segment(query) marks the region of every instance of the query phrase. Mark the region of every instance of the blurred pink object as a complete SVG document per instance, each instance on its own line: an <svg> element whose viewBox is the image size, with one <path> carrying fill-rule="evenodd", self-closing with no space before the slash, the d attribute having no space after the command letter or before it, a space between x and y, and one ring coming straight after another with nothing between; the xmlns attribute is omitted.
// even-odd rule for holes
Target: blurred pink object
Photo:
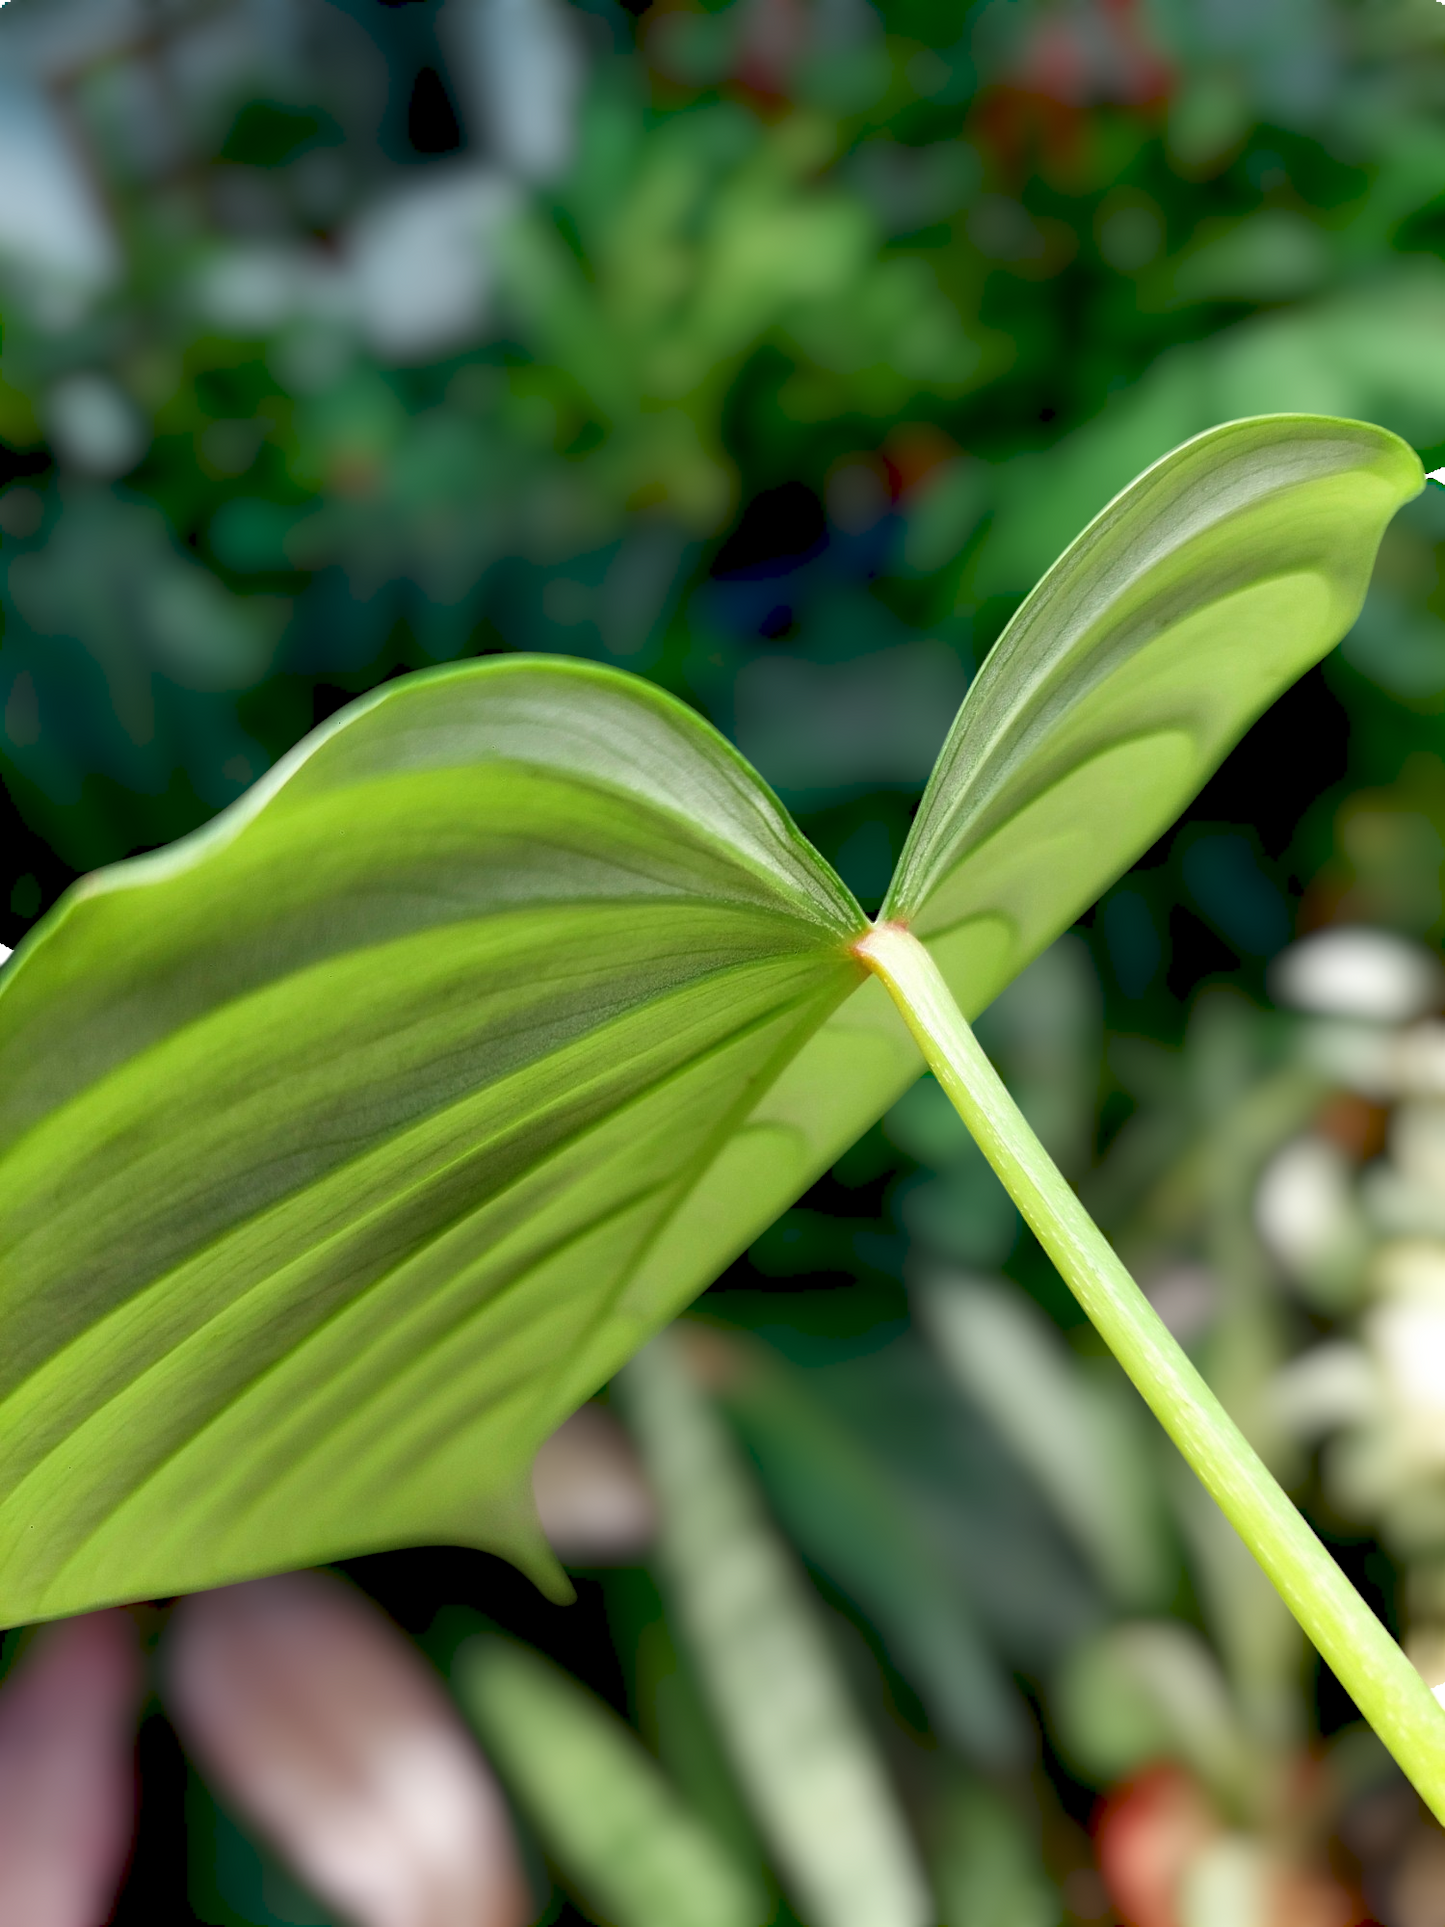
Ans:
<svg viewBox="0 0 1445 1927"><path fill-rule="evenodd" d="M217 1790L253 1821L316 1895L361 1927L526 1927L536 1910L520 1866L506 1803L450 1702L425 1664L383 1615L338 1579L307 1572L232 1587L182 1600L172 1621L167 1658L167 1704L186 1748Z"/></svg>
<svg viewBox="0 0 1445 1927"><path fill-rule="evenodd" d="M587 1403L542 1443L533 1466L533 1491L544 1532L561 1562L574 1565L628 1564L645 1554L656 1532L656 1507L631 1441L619 1423L601 1406Z"/></svg>
<svg viewBox="0 0 1445 1927"><path fill-rule="evenodd" d="M135 1735L144 1683L136 1626L124 1613L111 1611L76 1618L42 1630L0 1687L0 1927L96 1927L109 1919L130 1851L136 1811Z"/></svg>

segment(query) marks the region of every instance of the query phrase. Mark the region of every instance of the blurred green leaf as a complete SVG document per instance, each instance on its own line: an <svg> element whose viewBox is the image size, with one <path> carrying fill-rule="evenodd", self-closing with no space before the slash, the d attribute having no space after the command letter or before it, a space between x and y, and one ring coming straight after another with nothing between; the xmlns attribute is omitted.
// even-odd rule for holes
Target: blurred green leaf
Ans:
<svg viewBox="0 0 1445 1927"><path fill-rule="evenodd" d="M541 1836L548 1852L592 1918L608 1927L758 1927L768 1914L767 1902L681 1799L629 1729L601 1701L539 1654L509 1639L486 1634L462 1644L453 1661L452 1683L485 1748Z"/></svg>
<svg viewBox="0 0 1445 1927"><path fill-rule="evenodd" d="M1190 1554L1207 1629L1222 1660L1240 1718L1256 1747L1286 1748L1301 1743L1306 1712L1301 1705L1297 1688L1302 1659L1302 1636L1290 1612L1233 1527L1186 1466L1166 1460L1167 1484Z"/></svg>
<svg viewBox="0 0 1445 1927"><path fill-rule="evenodd" d="M1040 1867L1038 1844L1016 1808L993 1789L981 1783L964 1783L951 1790L936 1823L939 1838L932 1865L944 1927L1058 1927L1063 1913L1061 1899Z"/></svg>
<svg viewBox="0 0 1445 1927"><path fill-rule="evenodd" d="M878 1629L890 1658L915 1688L936 1730L966 1757L1000 1770L1025 1763L1034 1743L1023 1709L980 1633L970 1606L952 1581L904 1495L862 1442L810 1393L805 1378L754 1342L718 1336L720 1399L758 1463L765 1491L794 1544L859 1606Z"/></svg>
<svg viewBox="0 0 1445 1927"><path fill-rule="evenodd" d="M923 1314L943 1359L975 1405L984 1411L1050 1502L1059 1521L1116 1599L1131 1607L1162 1602L1172 1592L1173 1570L1165 1516L1151 1476L1150 1440L1142 1408L1122 1377L1092 1382L1068 1352L1054 1325L1017 1288L978 1277L931 1284L920 1298Z"/></svg>
<svg viewBox="0 0 1445 1927"><path fill-rule="evenodd" d="M665 1332L631 1362L618 1381L624 1405L660 1503L658 1556L666 1600L689 1650L742 1786L789 1892L812 1927L927 1927L934 1910L887 1776L838 1669L816 1599L770 1521L723 1425L690 1373L680 1335Z"/></svg>
<svg viewBox="0 0 1445 1927"><path fill-rule="evenodd" d="M1054 1684L1049 1701L1062 1751L1076 1769L1101 1786L1121 1780L1164 1758L1185 1762L1229 1809L1246 1810L1259 1788L1260 1757L1239 1719L1217 1660L1195 1630L1176 1621L1135 1621L1110 1628L1075 1648Z"/></svg>
<svg viewBox="0 0 1445 1927"><path fill-rule="evenodd" d="M1303 214L1284 209L1266 209L1218 232L1201 234L1196 245L1178 261L1173 274L1174 291L1183 300L1218 299L1286 300L1314 292L1328 277L1331 250L1326 236Z"/></svg>
<svg viewBox="0 0 1445 1927"><path fill-rule="evenodd" d="M1445 266L1424 259L1393 266L1377 280L1331 294L1312 304L1252 318L1200 341L1174 347L1159 357L1141 379L1044 454L1023 454L1010 461L998 480L995 516L970 585L976 596L1023 592L1079 524L1103 510L1113 492L1186 438L1231 433L1230 419L1282 407L1373 420L1425 447L1445 438L1445 365L1436 349L1445 321ZM1412 492L1402 473L1397 507Z"/></svg>

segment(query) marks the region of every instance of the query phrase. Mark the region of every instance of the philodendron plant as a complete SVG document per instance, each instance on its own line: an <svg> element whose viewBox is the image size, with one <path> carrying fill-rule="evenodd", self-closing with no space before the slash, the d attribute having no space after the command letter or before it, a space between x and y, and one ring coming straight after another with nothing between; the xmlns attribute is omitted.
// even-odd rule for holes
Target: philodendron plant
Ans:
<svg viewBox="0 0 1445 1927"><path fill-rule="evenodd" d="M930 1065L1087 1313L1362 1710L1445 1819L1445 1713L1271 1478L1052 1166L971 1035L970 1019L1166 828L1250 722L1349 628L1389 517L1424 485L1415 453L1379 428L1283 415L1211 430L1150 468L1100 515L1032 592L979 673L942 750L880 917L872 922L744 759L692 712L638 679L569 661L519 657L459 665L387 685L334 717L205 830L84 880L26 940L0 976L0 1624L177 1592L399 1544L457 1541L509 1555L556 1597L567 1589L534 1518L528 1471L541 1439L675 1315Z"/></svg>

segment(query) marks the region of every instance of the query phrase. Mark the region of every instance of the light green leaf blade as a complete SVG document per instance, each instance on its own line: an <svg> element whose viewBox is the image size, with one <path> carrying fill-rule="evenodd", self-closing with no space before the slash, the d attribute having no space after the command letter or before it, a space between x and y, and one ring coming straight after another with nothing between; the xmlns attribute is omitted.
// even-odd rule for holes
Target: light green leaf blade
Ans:
<svg viewBox="0 0 1445 1927"><path fill-rule="evenodd" d="M540 1834L546 1849L593 1918L609 1927L758 1927L769 1911L767 1901L690 1811L630 1730L590 1692L537 1653L509 1639L486 1634L464 1643L454 1661L451 1683L497 1769Z"/></svg>
<svg viewBox="0 0 1445 1927"><path fill-rule="evenodd" d="M619 1376L618 1389L658 1500L660 1520L657 1554L669 1616L688 1648L718 1729L785 1888L808 1927L925 1927L935 1917L926 1882L886 1774L828 1643L818 1604L795 1560L766 1514L759 1495L716 1412L690 1373L680 1332L661 1333Z"/></svg>
<svg viewBox="0 0 1445 1927"><path fill-rule="evenodd" d="M0 993L0 1624L78 1610L106 1599L164 1594L386 1545L458 1540L504 1551L562 1589L535 1524L526 1472L540 1439L686 1301L694 1286L650 1260L683 1199L778 1073L860 979L845 949L862 916L750 769L697 717L640 681L576 665L511 658L393 684L334 720L202 834L84 881L3 970Z"/></svg>
<svg viewBox="0 0 1445 1927"><path fill-rule="evenodd" d="M965 1015L972 1019L1165 830L1257 715L1345 634L1359 609L1385 524L1424 484L1418 457L1399 439L1371 425L1302 414L1250 418L1211 430L1156 463L1109 505L1044 577L990 654L964 702L926 792L883 913L906 918L933 953ZM908 1088L923 1066L881 983L869 980L800 1052L724 1152L716 1175L675 1219L659 1256L700 1290Z"/></svg>
<svg viewBox="0 0 1445 1927"><path fill-rule="evenodd" d="M1266 416L1210 430L1153 465L1108 506L1045 576L1001 636L970 691L936 765L883 911L928 940L968 1015L985 1002L1169 825L1255 718L1344 635L1359 611L1383 529L1398 508L1424 487L1420 460L1398 437L1364 424L1311 416Z"/></svg>
<svg viewBox="0 0 1445 1927"><path fill-rule="evenodd" d="M863 982L844 952L862 914L745 763L687 710L632 679L566 662L507 659L389 685L331 721L203 833L82 883L0 973L0 1623L225 1582L376 1547L446 1539L502 1551L560 1586L534 1524L525 1468L544 1435L728 1263L910 1084L921 1060L881 982ZM1384 519L1420 482L1414 455L1378 429L1276 417L1217 430L1158 465L1108 510L1043 582L977 680L932 782L889 909L913 917L971 1016L1152 839L1264 703L1337 637L1357 605Z"/></svg>

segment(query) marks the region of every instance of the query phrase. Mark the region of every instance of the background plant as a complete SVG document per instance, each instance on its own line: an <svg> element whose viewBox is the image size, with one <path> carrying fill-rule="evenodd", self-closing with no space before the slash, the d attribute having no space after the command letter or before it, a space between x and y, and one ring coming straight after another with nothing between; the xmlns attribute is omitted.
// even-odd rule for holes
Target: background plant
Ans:
<svg viewBox="0 0 1445 1927"><path fill-rule="evenodd" d="M602 21L533 121L566 129L572 85L590 120L695 152L689 214L642 208L610 255L624 284L678 269L651 235L727 236L726 207L794 214L791 254L821 212L810 320L799 261L773 265L748 319L709 323L728 369L690 389L641 365L665 330L637 328L624 397L590 393L580 326L539 277L602 246L561 153L519 152L414 6L356 17L396 77L371 123L352 122L336 59L265 76L233 40L213 96L193 59L158 111L128 26L34 55L104 189L117 279L77 312L7 214L3 652L9 943L78 869L175 836L234 795L313 721L391 670L481 649L540 646L641 667L733 731L866 900L881 892L948 711L1020 593L1113 487L1184 434L1250 408L1328 407L1388 423L1439 461L1437 11L1407 5L1231 12L996 9L964 22L916 9L764 28L769 15ZM1437 511L1426 496L1397 523L1356 634L1233 758L1184 823L993 1015L989 1046L1102 1219L1202 1336L1223 1280L1264 1280L1235 1108L1286 1054L1262 1003L1265 963L1298 923L1369 920L1439 939ZM1050 1779L1017 1793L1024 1838L1042 1825L1056 1888L1087 1903L1078 1822L1132 1756L1067 1752L1055 1732L1052 1655L1119 1610L975 1401L956 1400L905 1320L904 1257L996 1271L1063 1328L1067 1371L1090 1349L1016 1219L925 1086L756 1246L707 1309L793 1367L784 1382L906 1483L951 1589L1045 1714ZM493 307L444 349L388 346L324 274L334 236L397 184L422 186L480 153L559 255L491 250ZM599 1576L569 1620L531 1602L505 1575L438 1552L358 1569L414 1631L443 1603L472 1596L627 1705L626 1679L665 1644L641 1579ZM1154 1523L1161 1600L1210 1625L1233 1677L1267 1678L1281 1731L1332 1730L1340 1709L1326 1680L1318 1708L1287 1643L1251 1657L1231 1583ZM147 1805L132 1909L176 1906L181 1767L163 1725L146 1726ZM845 1510L824 1583L915 1723L918 1690L884 1654L866 1532ZM1246 1377L1315 1336L1319 1311L1241 1283L1229 1343ZM748 1433L778 1510L816 1522L797 1457ZM1355 1574L1394 1598L1393 1570L1323 1498L1311 1502ZM871 339L830 341L848 291L868 281ZM996 1833L976 1787L957 1794L958 1839ZM904 328L941 288L951 320L920 346ZM463 150L423 155L451 136L421 69L441 79ZM0 31L35 34L40 0L11 0ZM618 298L628 316L667 308L654 280ZM183 122L168 155L138 137ZM691 1759L685 1717L665 1743ZM1210 1177L1215 1145L1239 1161Z"/></svg>

